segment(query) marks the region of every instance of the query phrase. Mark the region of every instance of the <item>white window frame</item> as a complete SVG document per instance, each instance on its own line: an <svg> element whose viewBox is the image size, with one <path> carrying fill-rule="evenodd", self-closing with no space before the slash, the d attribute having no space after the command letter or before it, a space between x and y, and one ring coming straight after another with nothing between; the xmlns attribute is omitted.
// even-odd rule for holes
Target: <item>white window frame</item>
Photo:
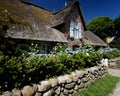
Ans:
<svg viewBox="0 0 120 96"><path fill-rule="evenodd" d="M70 23L70 38L79 39L83 38L82 37L82 30L81 23L71 20Z"/></svg>

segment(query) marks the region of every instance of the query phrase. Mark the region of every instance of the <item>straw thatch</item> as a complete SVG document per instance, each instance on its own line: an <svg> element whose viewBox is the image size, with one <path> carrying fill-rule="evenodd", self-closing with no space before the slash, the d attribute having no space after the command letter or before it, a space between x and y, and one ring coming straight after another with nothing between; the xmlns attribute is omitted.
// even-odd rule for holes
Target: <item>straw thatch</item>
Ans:
<svg viewBox="0 0 120 96"><path fill-rule="evenodd" d="M109 46L107 44L96 35L92 32L88 30L89 31L85 31L85 44L97 46Z"/></svg>
<svg viewBox="0 0 120 96"><path fill-rule="evenodd" d="M61 32L54 27L67 22L65 21L67 17L70 13L73 7L76 6L79 12L80 18L81 16L81 21L83 25L84 29L83 31L85 31L84 35L86 39L85 38L85 43L93 45L102 46L107 46L101 39L94 34L89 31L86 31L87 29L85 25L85 22L81 8L78 1L74 0L67 6L59 11L54 13L39 6L37 6L33 4L26 2L26 0L22 1L20 0L0 0L0 12L6 11L9 16L11 19L12 17L15 22L9 28L5 33L4 36L10 38L20 39L35 40L43 41L58 42L68 42L68 37L65 36L67 35L63 33L65 32Z"/></svg>

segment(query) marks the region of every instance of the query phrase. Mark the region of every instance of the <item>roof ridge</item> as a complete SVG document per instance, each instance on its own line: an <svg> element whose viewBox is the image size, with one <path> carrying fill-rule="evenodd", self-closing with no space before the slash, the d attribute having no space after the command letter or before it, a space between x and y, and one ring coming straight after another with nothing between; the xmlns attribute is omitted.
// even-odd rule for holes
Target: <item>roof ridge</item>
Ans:
<svg viewBox="0 0 120 96"><path fill-rule="evenodd" d="M40 8L51 13L53 12L45 8L32 3L26 1L20 0L18 0L25 4L32 5L36 7Z"/></svg>
<svg viewBox="0 0 120 96"><path fill-rule="evenodd" d="M67 8L72 6L77 2L79 1L76 0L72 0L72 2L71 2L66 6L55 12L52 13L55 14L56 14Z"/></svg>

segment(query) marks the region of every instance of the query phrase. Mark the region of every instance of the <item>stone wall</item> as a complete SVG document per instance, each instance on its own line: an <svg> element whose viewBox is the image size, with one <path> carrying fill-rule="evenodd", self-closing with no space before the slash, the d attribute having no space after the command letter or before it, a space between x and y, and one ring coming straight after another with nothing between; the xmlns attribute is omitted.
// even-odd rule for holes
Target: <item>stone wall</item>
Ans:
<svg viewBox="0 0 120 96"><path fill-rule="evenodd" d="M22 87L24 88L20 90L16 89L13 89L12 92L5 92L5 94L10 94L8 95L2 95L5 96L71 96L78 92L87 87L96 80L99 79L104 76L107 72L107 67L104 67L97 66L87 69L81 71L77 70L76 71L71 73L72 74L68 74L54 78L50 78L50 79L44 81L40 81L39 84L32 84L32 86L29 86L29 85Z"/></svg>
<svg viewBox="0 0 120 96"><path fill-rule="evenodd" d="M109 67L112 68L116 68L117 65L120 64L120 57L116 57L118 58L110 59L109 62Z"/></svg>

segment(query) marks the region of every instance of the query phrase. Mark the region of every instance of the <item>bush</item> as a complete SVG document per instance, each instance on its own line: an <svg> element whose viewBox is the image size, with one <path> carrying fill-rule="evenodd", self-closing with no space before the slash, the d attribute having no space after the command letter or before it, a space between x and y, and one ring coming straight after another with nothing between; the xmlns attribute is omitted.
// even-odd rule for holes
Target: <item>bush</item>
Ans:
<svg viewBox="0 0 120 96"><path fill-rule="evenodd" d="M91 51L79 51L78 53L71 55L65 54L67 53L62 52L62 54L59 54L48 57L41 57L41 58L35 55L35 56L32 55L27 57L23 55L17 57L15 56L8 56L4 55L0 50L0 90L9 90L15 87L22 87L27 84L33 83L37 83L41 80L64 74L66 74L78 69L86 68L87 67L91 67L96 65L96 61L98 61L99 62L102 58L102 56L105 57L105 56L110 59L110 58L117 57L120 55L120 51L116 50L110 52L104 53L101 55L100 53L93 50Z"/></svg>
<svg viewBox="0 0 120 96"><path fill-rule="evenodd" d="M120 50L113 50L109 52L105 52L101 55L103 55L103 58L107 58L110 59L115 58L120 56Z"/></svg>
<svg viewBox="0 0 120 96"><path fill-rule="evenodd" d="M13 57L9 58L8 56L4 56L3 54L4 59L2 60L1 58L0 65L0 79L1 77L0 81L0 85L2 90L4 90L20 86L22 86L22 84L26 84L26 83L25 79L24 74L27 74L25 73L25 69L24 65L25 61L23 57ZM1 55L0 57L2 57Z"/></svg>

